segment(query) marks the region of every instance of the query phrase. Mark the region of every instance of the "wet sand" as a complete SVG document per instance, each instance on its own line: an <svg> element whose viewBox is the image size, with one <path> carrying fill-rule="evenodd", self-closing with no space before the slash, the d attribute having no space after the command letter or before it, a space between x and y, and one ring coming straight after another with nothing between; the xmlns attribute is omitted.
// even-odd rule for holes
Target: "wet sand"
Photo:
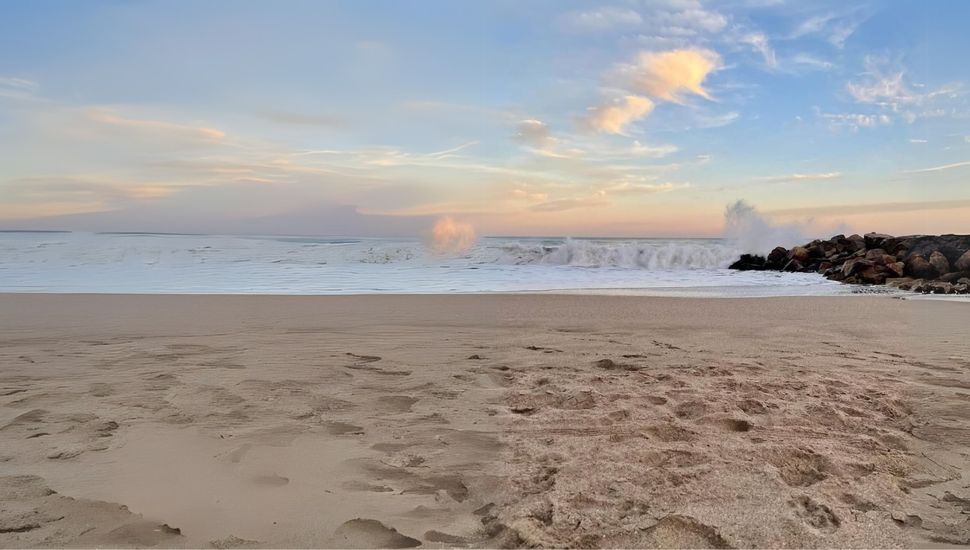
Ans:
<svg viewBox="0 0 970 550"><path fill-rule="evenodd" d="M0 547L131 546L190 547L446 547L461 546L728 547L941 546L970 544L970 312L968 304L865 297L725 300L602 296L512 295L303 297L232 296L0 295Z"/></svg>

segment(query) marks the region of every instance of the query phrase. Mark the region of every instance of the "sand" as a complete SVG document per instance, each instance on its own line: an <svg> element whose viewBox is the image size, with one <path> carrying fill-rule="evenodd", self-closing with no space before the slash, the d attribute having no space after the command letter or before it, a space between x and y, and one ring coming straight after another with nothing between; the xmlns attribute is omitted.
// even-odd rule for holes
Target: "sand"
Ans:
<svg viewBox="0 0 970 550"><path fill-rule="evenodd" d="M720 299L528 295L317 297L0 295L0 547L438 547L471 546L675 547L870 547L970 545L970 305L883 297Z"/></svg>

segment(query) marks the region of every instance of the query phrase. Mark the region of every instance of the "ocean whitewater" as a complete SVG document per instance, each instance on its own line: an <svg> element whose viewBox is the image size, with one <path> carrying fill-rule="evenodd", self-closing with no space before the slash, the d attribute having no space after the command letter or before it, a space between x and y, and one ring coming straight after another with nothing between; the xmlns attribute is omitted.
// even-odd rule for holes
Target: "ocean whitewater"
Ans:
<svg viewBox="0 0 970 550"><path fill-rule="evenodd" d="M441 255L420 239L328 238L303 237L25 232L0 232L0 292L275 294L447 293L547 291L650 295L719 296L735 297L851 294L853 289L812 274L731 271L726 268L742 251L734 241L719 239L596 239L481 237L464 253Z"/></svg>

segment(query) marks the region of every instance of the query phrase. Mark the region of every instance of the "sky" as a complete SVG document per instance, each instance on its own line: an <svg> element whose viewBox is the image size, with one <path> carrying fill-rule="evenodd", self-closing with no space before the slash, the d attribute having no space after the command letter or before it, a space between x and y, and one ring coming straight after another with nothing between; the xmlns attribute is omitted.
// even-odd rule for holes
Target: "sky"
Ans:
<svg viewBox="0 0 970 550"><path fill-rule="evenodd" d="M0 0L0 228L286 234L418 235L445 217L485 235L654 236L719 236L726 207L742 199L779 224L799 224L821 232L970 233L970 19L970 2L735 0L615 0L603 3L562 0L282 1Z"/></svg>

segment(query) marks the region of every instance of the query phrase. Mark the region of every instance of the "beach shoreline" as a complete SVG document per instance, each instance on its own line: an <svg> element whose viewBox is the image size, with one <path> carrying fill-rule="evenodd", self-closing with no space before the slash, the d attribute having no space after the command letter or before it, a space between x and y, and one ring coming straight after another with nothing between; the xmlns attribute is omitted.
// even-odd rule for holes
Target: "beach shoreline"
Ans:
<svg viewBox="0 0 970 550"><path fill-rule="evenodd" d="M917 546L970 543L970 527L965 520L970 494L958 475L970 468L970 344L965 340L970 308L950 301L895 299L889 296L760 298L752 300L538 293L493 294L308 296L302 295L0 294L0 547L116 546L217 547L426 547L527 545L600 547Z"/></svg>

